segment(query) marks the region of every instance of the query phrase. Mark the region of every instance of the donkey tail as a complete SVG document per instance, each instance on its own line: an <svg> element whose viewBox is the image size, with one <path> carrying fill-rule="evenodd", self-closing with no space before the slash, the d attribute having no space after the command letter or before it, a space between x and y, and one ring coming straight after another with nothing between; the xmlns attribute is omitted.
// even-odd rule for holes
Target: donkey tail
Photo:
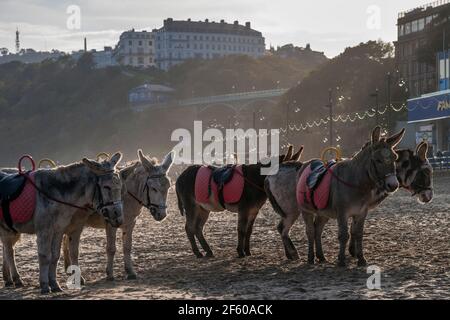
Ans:
<svg viewBox="0 0 450 320"><path fill-rule="evenodd" d="M176 192L178 205L179 210L181 215L184 216L185 212L185 211L184 207L183 202L180 195L179 190L180 189L176 188Z"/></svg>
<svg viewBox="0 0 450 320"><path fill-rule="evenodd" d="M275 212L279 214L281 217L285 217L287 216L286 214L281 208L277 202L270 188L270 183L268 179L265 179L264 186L267 196Z"/></svg>

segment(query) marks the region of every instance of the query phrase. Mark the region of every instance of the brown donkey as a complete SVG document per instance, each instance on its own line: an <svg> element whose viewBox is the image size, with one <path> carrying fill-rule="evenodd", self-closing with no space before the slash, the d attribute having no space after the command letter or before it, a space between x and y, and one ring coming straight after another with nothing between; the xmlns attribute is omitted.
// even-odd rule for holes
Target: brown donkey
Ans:
<svg viewBox="0 0 450 320"><path fill-rule="evenodd" d="M283 216L278 228L285 246L286 256L290 259L298 259L298 253L289 236L290 229L301 212L305 221L309 246L308 253L308 263L314 263L314 243L317 247L317 256L320 262L325 261L322 250L320 237L326 222L331 218L338 219L340 249L338 258L340 267L345 265L345 249L348 239L348 218L352 217L354 221L353 234L359 265L366 265L362 249L362 234L364 222L368 211L379 200L379 190L388 193L396 191L399 186L399 182L396 176L395 163L397 156L393 149L401 140L404 134L404 130L386 139L380 137L381 129L378 127L373 130L371 142L352 158L337 163L333 168L333 173L330 185L329 199L327 207L319 210L308 204L299 205L297 201L297 184L301 175L313 160L307 162L303 164L281 164L278 174L266 178L265 189L276 212Z"/></svg>
<svg viewBox="0 0 450 320"><path fill-rule="evenodd" d="M252 232L254 222L259 211L266 201L267 197L264 188L265 175L261 175L261 169L264 165L260 163L248 165L242 165L242 174L244 182L243 191L239 201L235 203L231 204L215 201L212 195L210 204L199 203L196 199L195 194L195 187L197 174L202 166L198 165L194 165L190 166L181 173L176 182L176 191L178 200L178 204L181 214L186 216L186 220L185 229L194 254L199 258L204 257L197 246L196 237L205 252L207 257L212 257L213 253L203 234L203 228L209 216L210 212L218 212L227 210L238 214L238 242L237 251L239 257L250 256L250 239ZM290 146L287 154L279 157L280 163L290 159L298 160L303 150L303 146L296 154L292 155L292 146Z"/></svg>

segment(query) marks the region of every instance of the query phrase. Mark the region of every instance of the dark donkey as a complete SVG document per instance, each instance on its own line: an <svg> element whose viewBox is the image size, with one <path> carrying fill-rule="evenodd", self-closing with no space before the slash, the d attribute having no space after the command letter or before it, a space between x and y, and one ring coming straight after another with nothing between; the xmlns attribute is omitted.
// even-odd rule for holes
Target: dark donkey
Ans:
<svg viewBox="0 0 450 320"><path fill-rule="evenodd" d="M362 249L362 234L364 222L368 211L376 202L380 189L388 193L395 192L400 185L396 177L395 162L397 155L393 149L401 140L404 134L404 130L386 139L380 137L381 129L378 127L373 130L371 142L351 159L345 160L338 163L333 167L333 176L331 181L328 205L325 209L317 210L309 205L301 205L297 204L296 191L297 183L302 173L313 160L303 163L289 166L282 164L278 174L267 178L265 186L269 199L277 213L283 216L278 228L282 237L286 252L286 256L291 259L298 259L298 253L289 236L289 231L301 212L305 221L309 246L308 255L308 263L314 263L314 244L317 243L317 256L320 262L325 261L322 250L320 237L326 222L331 218L338 219L340 249L338 259L341 266L345 266L345 249L348 239L348 218L353 217L355 222L353 230L354 234L356 253L359 265L366 265Z"/></svg>
<svg viewBox="0 0 450 320"><path fill-rule="evenodd" d="M197 202L195 196L195 184L197 173L202 166L198 165L193 165L184 170L178 178L176 182L176 191L178 200L178 204L181 214L186 216L186 222L185 229L194 254L199 258L204 257L197 246L195 238L197 238L206 254L207 257L212 257L213 253L203 234L203 228L209 216L210 212L218 212L226 210L233 212L238 213L238 243L237 250L239 257L250 256L250 239L255 219L260 209L264 204L267 198L264 188L264 180L266 176L261 174L261 169L264 165L259 162L256 164L242 165L242 172L244 179L244 183L243 192L238 202L233 204L224 204L224 208L220 203L212 203L207 205ZM293 159L298 160L302 154L303 146L297 153L292 156L292 146L290 146L287 154L279 157L280 163L289 159Z"/></svg>

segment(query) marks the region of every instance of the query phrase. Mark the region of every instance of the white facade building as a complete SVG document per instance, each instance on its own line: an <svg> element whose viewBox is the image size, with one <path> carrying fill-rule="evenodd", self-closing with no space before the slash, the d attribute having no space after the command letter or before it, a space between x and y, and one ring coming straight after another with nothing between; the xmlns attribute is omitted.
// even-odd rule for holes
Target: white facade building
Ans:
<svg viewBox="0 0 450 320"><path fill-rule="evenodd" d="M209 59L221 57L234 54L241 54L256 57L264 56L265 50L265 41L261 32L251 29L250 22L248 22L244 25L240 25L236 20L233 24L229 24L222 20L218 23L214 22L209 22L208 20L196 22L190 20L184 21L174 21L171 17L163 21L165 26L155 31L155 42L156 64L158 68L165 70L188 59L194 58Z"/></svg>
<svg viewBox="0 0 450 320"><path fill-rule="evenodd" d="M155 36L153 32L141 31L132 30L121 33L119 42L114 50L114 56L120 65L126 65L136 67L145 68L155 66L154 55L154 38Z"/></svg>

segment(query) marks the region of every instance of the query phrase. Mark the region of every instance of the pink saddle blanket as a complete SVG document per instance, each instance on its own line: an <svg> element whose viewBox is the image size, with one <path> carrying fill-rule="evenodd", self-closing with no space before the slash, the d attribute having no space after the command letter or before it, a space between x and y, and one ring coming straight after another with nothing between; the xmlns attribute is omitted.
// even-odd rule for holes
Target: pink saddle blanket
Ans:
<svg viewBox="0 0 450 320"><path fill-rule="evenodd" d="M27 180L24 188L18 198L10 202L9 208L13 224L14 223L25 223L31 220L33 216L35 210L36 202L36 190L34 186ZM4 220L3 211L0 205L0 219ZM34 175L32 172L29 176L34 183Z"/></svg>
<svg viewBox="0 0 450 320"><path fill-rule="evenodd" d="M297 202L300 206L306 205L307 204L312 206L316 209L324 209L327 207L330 193L330 189L332 177L332 175L328 170L324 175L315 190L311 190L307 185L307 179L311 172L311 165L304 169L301 175L296 188ZM334 170L332 166L330 170Z"/></svg>
<svg viewBox="0 0 450 320"><path fill-rule="evenodd" d="M216 204L219 200L218 187L211 177L212 171L209 167L205 166L201 166L196 175L195 186L195 198L198 203L202 203L206 204L210 203L210 196L209 189L214 197ZM235 167L234 171L235 170L231 180L223 186L223 195L224 203L231 204L237 203L241 198L243 192L244 186L244 179L243 175L242 166L240 165ZM209 188L209 184L211 184L211 188Z"/></svg>

